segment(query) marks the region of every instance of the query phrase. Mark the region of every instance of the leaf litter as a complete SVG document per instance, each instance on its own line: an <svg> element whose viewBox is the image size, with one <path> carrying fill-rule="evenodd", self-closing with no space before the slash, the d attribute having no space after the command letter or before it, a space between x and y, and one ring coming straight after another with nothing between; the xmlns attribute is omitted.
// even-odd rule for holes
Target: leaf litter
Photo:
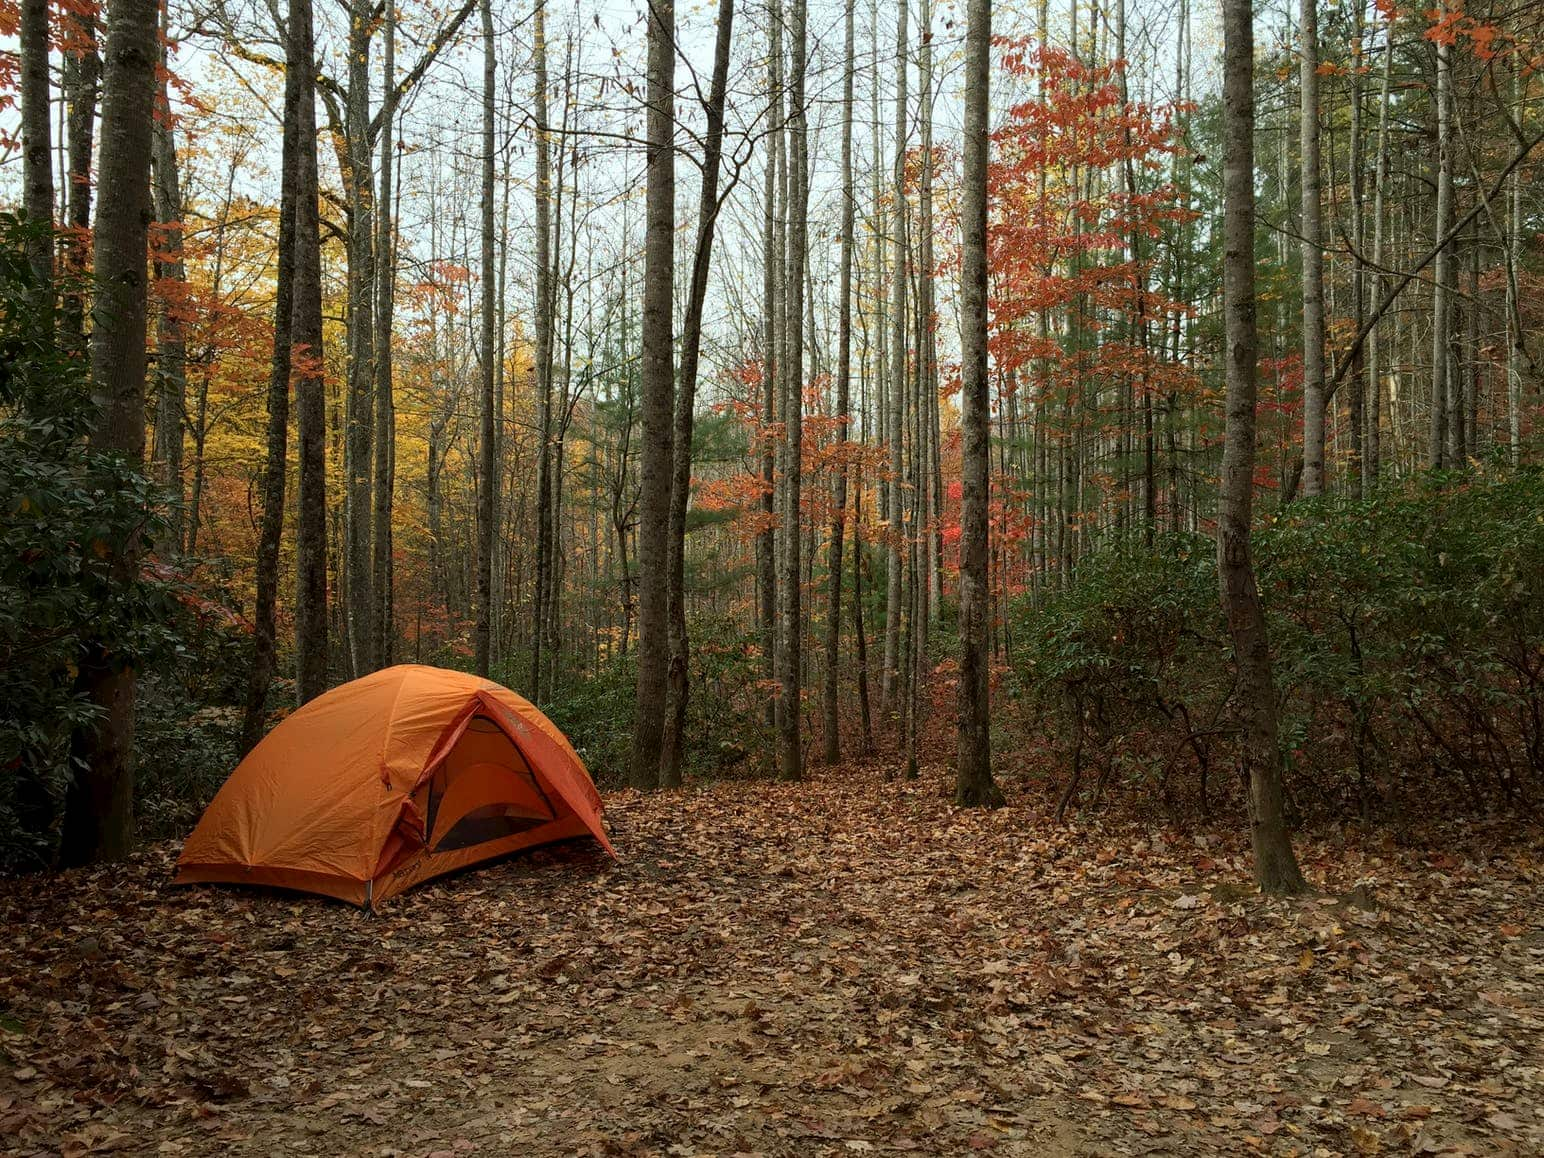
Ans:
<svg viewBox="0 0 1544 1158"><path fill-rule="evenodd" d="M878 764L847 764L800 785L725 782L680 794L612 794L606 804L621 863L580 842L485 867L414 890L374 917L325 899L240 889L169 887L174 847L147 848L128 865L0 884L0 1150L17 1154L620 1155L1544 1153L1544 837L1516 824L1435 825L1414 838L1351 829L1301 836L1299 854L1322 894L1294 901L1262 900L1250 887L1246 844L1237 833L1161 829L1113 816L1058 827L1019 792L996 814L954 810L942 766L909 783L885 779Z"/></svg>

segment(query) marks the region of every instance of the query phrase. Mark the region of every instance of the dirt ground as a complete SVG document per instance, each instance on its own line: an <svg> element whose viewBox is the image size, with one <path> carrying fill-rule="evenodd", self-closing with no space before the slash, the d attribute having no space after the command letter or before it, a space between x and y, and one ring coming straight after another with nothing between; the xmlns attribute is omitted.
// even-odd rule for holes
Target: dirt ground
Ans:
<svg viewBox="0 0 1544 1158"><path fill-rule="evenodd" d="M848 765L806 785L726 784L679 794L609 796L607 816L623 860L612 864L588 841L536 853L421 887L373 917L331 900L231 888L168 886L175 848L150 848L128 867L0 883L0 1151L22 1154L598 1155L1103 1154L1544 1153L1544 836L1515 826L1451 826L1399 844L1384 831L1322 833L1299 841L1306 870L1322 894L1295 902L1253 896L1240 838L1099 822L1057 827L1010 789L1010 807L991 815L959 813L948 802L940 768L909 785Z"/></svg>

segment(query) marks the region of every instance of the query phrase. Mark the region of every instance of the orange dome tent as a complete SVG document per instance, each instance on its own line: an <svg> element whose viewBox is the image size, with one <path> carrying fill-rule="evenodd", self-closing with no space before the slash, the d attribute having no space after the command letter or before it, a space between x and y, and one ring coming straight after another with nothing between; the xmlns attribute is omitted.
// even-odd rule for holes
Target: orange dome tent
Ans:
<svg viewBox="0 0 1544 1158"><path fill-rule="evenodd" d="M531 703L496 683L461 672L403 664L342 685L306 704L282 722L240 763L213 800L182 850L176 883L225 882L267 885L314 892L370 907L431 877L532 846L592 834L614 856L601 819L602 803L583 763L562 733Z"/></svg>

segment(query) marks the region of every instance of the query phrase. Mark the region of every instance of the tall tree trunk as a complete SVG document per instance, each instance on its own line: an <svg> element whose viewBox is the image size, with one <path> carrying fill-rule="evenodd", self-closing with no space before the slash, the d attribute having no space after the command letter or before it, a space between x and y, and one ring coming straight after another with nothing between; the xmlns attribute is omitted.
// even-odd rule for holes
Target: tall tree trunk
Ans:
<svg viewBox="0 0 1544 1158"><path fill-rule="evenodd" d="M292 357L291 342L295 256L296 199L300 176L300 136L311 129L300 122L301 90L310 80L298 66L286 67L282 135L280 214L274 303L273 342L267 398L267 424L264 467L260 485L262 513L256 559L256 589L253 619L254 657L248 687L239 748L243 756L262 738L268 696L276 665L276 611L279 557L284 522Z"/></svg>
<svg viewBox="0 0 1544 1158"><path fill-rule="evenodd" d="M548 73L545 20L545 0L535 0L533 40L536 180L535 187L536 336L537 480L536 486L537 534L531 644L531 695L538 699L543 695L542 657L552 565L551 400L555 301L552 284L551 162L549 132Z"/></svg>
<svg viewBox="0 0 1544 1158"><path fill-rule="evenodd" d="M1317 26L1317 0L1300 0L1301 217L1303 361L1303 456L1302 492L1307 498L1322 494L1325 482L1325 454L1324 267L1320 167L1319 98L1319 46Z"/></svg>
<svg viewBox="0 0 1544 1158"><path fill-rule="evenodd" d="M132 469L141 469L144 455L148 225L151 219L150 174L159 6L156 0L112 0L109 9L103 108L100 180L114 195L102 200L94 233L94 300L90 358L92 393L100 413L88 441L92 450L118 456ZM80 663L78 686L98 715L74 737L76 771L67 793L60 852L62 863L74 865L124 858L133 844L133 763L135 672L104 640L90 641ZM125 584L133 581L142 544L134 537L112 545L115 580Z"/></svg>
<svg viewBox="0 0 1544 1158"><path fill-rule="evenodd" d="M495 495L498 479L496 436L494 340L495 336L495 193L494 166L496 62L491 0L481 0L483 44L483 100L481 196L481 265L480 355L481 400L479 449L480 459L477 522L477 610L474 632L476 673L486 679L490 668Z"/></svg>
<svg viewBox="0 0 1544 1158"><path fill-rule="evenodd" d="M60 19L74 25L71 35L73 46L64 56L67 107L68 177L66 224L69 230L65 248L65 266L75 282L83 282L88 269L90 249L91 172L95 115L101 64L97 49L96 16L87 6L73 6L63 12ZM63 305L63 325L68 339L78 348L83 348L85 300L81 285L67 287Z"/></svg>
<svg viewBox="0 0 1544 1158"><path fill-rule="evenodd" d="M1352 314L1356 331L1360 332L1365 317L1367 278L1363 201L1364 193L1364 159L1362 92L1364 17L1364 7L1361 0L1356 0L1354 11L1351 73L1347 80L1349 98L1351 102L1348 157L1352 243L1355 253L1352 258ZM1365 408L1366 390L1364 352L1359 349L1352 357L1353 364L1349 373L1350 465L1351 482L1363 495L1367 494L1364 458Z"/></svg>
<svg viewBox="0 0 1544 1158"><path fill-rule="evenodd" d="M313 83L301 84L297 120L299 129L298 156L296 160L294 270L291 325L292 365L297 423L298 472L295 619L297 666L296 690L298 703L304 704L327 690L329 651L327 604L326 412L321 294L319 195L315 128L315 91ZM289 41L288 68L298 69L308 80L315 74L312 0L291 0L289 10Z"/></svg>
<svg viewBox="0 0 1544 1158"><path fill-rule="evenodd" d="M375 660L371 652L373 605L371 594L371 527L374 358L373 316L374 312L373 143L370 121L370 55L376 14L371 0L352 0L349 9L347 115L347 166L344 175L348 209L348 387L346 408L343 589L345 639L351 676L359 677L375 669Z"/></svg>
<svg viewBox="0 0 1544 1158"><path fill-rule="evenodd" d="M808 219L806 214L809 190L805 88L807 61L807 0L793 0L789 86L790 116L790 199L788 217L787 337L784 370L786 384L784 497L783 524L785 541L780 589L780 622L779 776L786 780L798 780L803 776L801 728L802 639L803 631L801 556L802 532L802 427L805 327L804 317Z"/></svg>
<svg viewBox="0 0 1544 1158"><path fill-rule="evenodd" d="M920 39L918 80L922 167L920 172L918 212L917 392L920 469L918 473L922 518L915 531L922 537L920 572L926 582L922 596L925 622L930 626L938 621L941 598L940 540L941 504L941 477L935 324L933 185L936 165L933 143L933 0L922 0L919 16Z"/></svg>
<svg viewBox="0 0 1544 1158"><path fill-rule="evenodd" d="M1394 22L1391 17L1386 25L1383 70L1380 95L1377 152L1374 170L1374 190L1372 264L1375 268L1372 287L1375 299L1382 300L1386 282L1382 273L1385 233L1385 188L1389 175L1388 127L1392 66L1394 51ZM1376 486L1381 468L1382 450L1380 419L1383 392L1384 352L1379 341L1379 328L1375 325L1369 336L1368 367L1369 387L1367 401L1364 477L1366 492ZM1393 362L1397 344L1390 348L1388 361Z"/></svg>
<svg viewBox="0 0 1544 1158"><path fill-rule="evenodd" d="M781 364L778 353L781 331L778 303L781 283L782 251L778 214L783 124L781 84L781 9L779 0L772 0L769 11L768 95L770 128L764 153L766 157L763 196L763 299L761 508L764 525L756 540L758 610L764 680L774 681L777 670L776 551L775 512L776 454L771 432L777 418L777 386ZM767 697L765 718L769 729L776 726L776 699Z"/></svg>
<svg viewBox="0 0 1544 1158"><path fill-rule="evenodd" d="M209 392L214 373L213 358L207 354L202 359L194 400L192 420L189 424L193 442L193 466L186 513L187 531L185 553L191 555L196 553L199 535L206 461L205 449L209 427ZM231 209L235 195L235 181L240 166L234 158L227 169L226 185L215 229L214 260L209 290L211 300L220 302L223 289L226 252L226 235L231 219Z"/></svg>
<svg viewBox="0 0 1544 1158"><path fill-rule="evenodd" d="M667 571L674 387L673 372L674 94L675 0L654 0L649 9L648 29L645 266L641 375L643 434L638 533L639 632L637 690L632 759L632 782L638 789L658 787L669 655L668 578Z"/></svg>
<svg viewBox="0 0 1544 1158"><path fill-rule="evenodd" d="M27 220L39 230L27 240L26 251L42 308L40 316L51 317L54 264L53 210L54 206L53 162L50 111L49 46L50 33L49 0L21 0L19 36L23 172L23 205Z"/></svg>
<svg viewBox="0 0 1544 1158"><path fill-rule="evenodd" d="M683 321L678 393L675 409L668 545L670 644L666 719L659 781L663 787L679 787L682 779L682 752L689 691L689 638L685 610L684 563L687 513L690 492L695 399L706 293L719 205L718 191L735 0L719 0L713 72L706 109L707 131L705 136L697 233L686 312Z"/></svg>
<svg viewBox="0 0 1544 1158"><path fill-rule="evenodd" d="M853 584L852 607L856 677L861 729L861 755L869 756L874 749L869 680L867 643L864 616L862 577L863 562L862 518L863 490L861 465L857 473L853 520Z"/></svg>
<svg viewBox="0 0 1544 1158"><path fill-rule="evenodd" d="M853 115L855 48L855 0L846 0L841 153L842 176L841 241L838 299L838 354L836 383L837 451L839 458L833 500L833 516L830 528L827 573L828 589L823 704L824 757L827 764L837 764L841 757L838 682L839 673L844 534L847 511L848 468L843 450L849 436L850 410L853 250L855 223L855 197L853 163Z"/></svg>
<svg viewBox="0 0 1544 1158"><path fill-rule="evenodd" d="M578 174L578 139L573 127L576 113L573 42L570 37L566 46L563 85L562 139L570 144L567 153L559 147L556 183L553 262L549 286L554 296L548 312L554 328L552 346L556 350L557 286L564 287L564 361L561 375L550 373L557 392L549 402L549 413L556 419L550 423L549 522L552 551L547 571L545 606L546 641L544 645L545 683L550 688L557 678L562 647L562 608L566 555L562 537L566 433L572 416L571 382L574 345L574 276L577 250L579 197L567 198L568 230L568 252L565 266L561 241L565 199L564 162L566 157L570 173Z"/></svg>
<svg viewBox="0 0 1544 1158"><path fill-rule="evenodd" d="M1470 229L1467 294L1465 306L1466 333L1463 340L1464 356L1459 365L1458 379L1455 385L1456 444L1458 449L1454 465L1462 466L1480 453L1477 423L1480 365L1479 309L1480 305L1480 227L1477 219Z"/></svg>
<svg viewBox="0 0 1544 1158"><path fill-rule="evenodd" d="M884 218L884 191L888 178L884 162L885 152L883 106L884 70L881 65L882 32L878 0L870 0L870 200L869 204L872 269L869 345L872 349L873 414L872 435L865 431L867 438L876 436L880 444L887 443L889 414L888 395L889 372L887 343L889 330L886 292L886 250L882 226ZM889 484L882 470L876 482L876 516L882 525L887 518L889 509Z"/></svg>
<svg viewBox="0 0 1544 1158"><path fill-rule="evenodd" d="M962 279L961 287L962 461L959 621L961 647L958 690L958 762L955 801L963 807L998 807L1004 802L991 771L989 636L989 519L990 404L987 365L987 246L991 0L969 0L967 8L961 211Z"/></svg>
<svg viewBox="0 0 1544 1158"><path fill-rule="evenodd" d="M386 0L384 20L382 126L379 194L376 215L375 265L374 448L372 554L372 653L381 667L393 663L395 643L393 550L393 514L396 444L392 346L396 268L393 196L395 89L395 38L397 14L395 0Z"/></svg>
<svg viewBox="0 0 1544 1158"><path fill-rule="evenodd" d="M1525 334L1521 324L1518 279L1522 223L1522 181L1519 173L1514 172L1510 179L1505 240L1506 286L1507 380L1509 459L1514 468L1520 465L1522 449L1521 415L1522 407L1522 366L1524 359ZM1514 104L1518 102L1522 92L1521 67L1514 65L1512 88Z"/></svg>
<svg viewBox="0 0 1544 1158"><path fill-rule="evenodd" d="M156 377L158 382L153 460L157 467L158 479L174 498L168 529L168 542L180 547L182 540L183 446L186 423L186 382L185 307L177 290L185 285L186 273L183 255L182 200L166 72L166 46L163 38L159 91L159 112L153 131L152 156L152 200L158 232L154 264L156 279L172 292L163 294L157 321Z"/></svg>
<svg viewBox="0 0 1544 1158"><path fill-rule="evenodd" d="M1307 888L1293 852L1286 824L1273 671L1264 615L1252 565L1251 540L1255 452L1257 340L1254 274L1254 181L1253 0L1224 0L1223 109L1224 178L1223 271L1225 330L1226 416L1218 526L1218 561L1221 598L1234 648L1237 671L1237 694L1243 734L1242 752L1247 778L1255 876L1262 891L1277 895L1303 892Z"/></svg>
<svg viewBox="0 0 1544 1158"><path fill-rule="evenodd" d="M906 319L907 284L905 159L907 150L907 29L909 0L902 0L897 4L895 133L893 170L891 243L891 313L889 455L889 531L885 636L881 696L886 712L894 713L899 674L904 554L903 454L907 368Z"/></svg>
<svg viewBox="0 0 1544 1158"><path fill-rule="evenodd" d="M1452 244L1446 240L1453 220L1453 172L1451 120L1452 46L1439 43L1436 47L1436 78L1434 94L1437 117L1437 162L1434 234L1440 247L1435 260L1432 335L1432 384L1427 465L1437 471L1448 465L1448 407L1451 318L1452 309L1450 288L1453 278Z"/></svg>

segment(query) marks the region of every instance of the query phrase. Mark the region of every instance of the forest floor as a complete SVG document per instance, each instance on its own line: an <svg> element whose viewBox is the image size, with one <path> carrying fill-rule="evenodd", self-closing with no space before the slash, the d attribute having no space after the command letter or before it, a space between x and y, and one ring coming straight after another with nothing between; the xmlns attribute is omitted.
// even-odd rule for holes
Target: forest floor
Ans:
<svg viewBox="0 0 1544 1158"><path fill-rule="evenodd" d="M909 1151L932 1154L1544 1153L1544 835L1516 826L1435 826L1419 840L1340 830L1299 839L1305 867L1321 894L1289 903L1254 896L1239 835L1164 830L1113 819L1057 827L1017 790L999 813L962 813L949 805L943 768L905 784L852 764L806 784L724 783L679 794L609 796L607 813L622 860L612 864L587 842L536 853L421 887L373 918L334 901L237 889L169 887L174 847L148 848L131 866L0 884L0 1151L19 1153L414 1155L837 1155Z"/></svg>

